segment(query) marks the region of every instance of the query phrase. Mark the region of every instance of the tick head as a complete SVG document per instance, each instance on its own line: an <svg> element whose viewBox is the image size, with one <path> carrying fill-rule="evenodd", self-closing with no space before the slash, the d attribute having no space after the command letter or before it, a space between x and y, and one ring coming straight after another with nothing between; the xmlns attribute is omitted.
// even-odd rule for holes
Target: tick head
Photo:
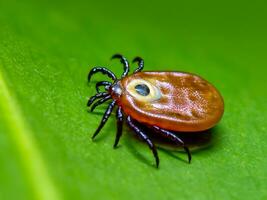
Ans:
<svg viewBox="0 0 267 200"><path fill-rule="evenodd" d="M117 99L121 97L119 96L121 96L123 91L122 88L121 83L122 82L118 81L116 82L111 86L109 88L109 92L111 95L113 99Z"/></svg>

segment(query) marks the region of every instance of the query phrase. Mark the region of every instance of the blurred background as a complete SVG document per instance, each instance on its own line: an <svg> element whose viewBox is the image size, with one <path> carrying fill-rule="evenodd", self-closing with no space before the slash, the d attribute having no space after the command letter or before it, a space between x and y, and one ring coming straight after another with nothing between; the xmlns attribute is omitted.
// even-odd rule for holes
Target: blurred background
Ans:
<svg viewBox="0 0 267 200"><path fill-rule="evenodd" d="M32 1L0 0L0 199L186 199L266 199L267 161L266 119L267 115L266 93L267 7L265 1L169 1L81 1ZM94 84L96 80L106 80L102 75L95 76L92 84L87 84L87 72L95 65L106 66L119 75L123 70L119 62L109 60L114 53L121 53L131 60L137 55L145 59L145 70L165 70L186 71L198 74L213 83L222 94L225 101L225 113L222 120L212 133L216 141L208 148L193 153L192 164L186 164L186 154L159 150L161 162L159 170L155 168L153 158L148 148L143 144L131 137L130 131L125 127L119 149L113 150L116 120L112 116L94 143L89 139L100 121L106 105L101 106L92 114L88 113L86 105L88 98L95 93Z"/></svg>

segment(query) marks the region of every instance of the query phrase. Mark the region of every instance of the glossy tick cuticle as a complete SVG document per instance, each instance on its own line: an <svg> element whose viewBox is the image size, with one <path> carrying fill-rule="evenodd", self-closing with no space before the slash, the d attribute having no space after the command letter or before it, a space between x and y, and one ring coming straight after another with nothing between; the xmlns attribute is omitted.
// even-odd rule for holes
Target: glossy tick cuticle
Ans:
<svg viewBox="0 0 267 200"><path fill-rule="evenodd" d="M150 92L150 90L148 86L144 84L139 84L135 86L135 89L137 93L143 96L148 96Z"/></svg>

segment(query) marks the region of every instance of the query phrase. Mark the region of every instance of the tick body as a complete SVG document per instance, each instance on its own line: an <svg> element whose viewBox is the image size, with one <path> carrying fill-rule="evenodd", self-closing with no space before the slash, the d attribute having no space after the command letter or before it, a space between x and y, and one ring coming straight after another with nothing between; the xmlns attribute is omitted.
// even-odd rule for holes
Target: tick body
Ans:
<svg viewBox="0 0 267 200"><path fill-rule="evenodd" d="M105 124L115 106L117 106L117 132L114 145L116 147L122 134L123 119L125 119L128 125L141 139L145 141L154 154L157 168L159 164L159 160L156 148L154 144L141 127L150 130L155 134L168 138L177 145L183 147L187 154L189 162L191 161L191 155L187 146L179 137L179 132L193 132L196 134L209 129L216 125L222 117L224 109L224 105L223 100L219 92L208 82L202 78L193 74L181 72L141 72L144 66L144 60L137 56L133 61L139 63L133 74L128 76L129 68L129 64L126 58L119 54L115 54L112 58L119 58L124 67L124 72L119 80L111 71L104 67L95 67L89 72L88 79L90 82L92 75L99 72L108 76L113 82L101 81L96 84L97 94L90 98L87 105L91 107L91 112L97 106L111 99L111 101L103 117L99 126L95 132L92 138L96 136ZM104 86L106 92L100 92L99 87Z"/></svg>

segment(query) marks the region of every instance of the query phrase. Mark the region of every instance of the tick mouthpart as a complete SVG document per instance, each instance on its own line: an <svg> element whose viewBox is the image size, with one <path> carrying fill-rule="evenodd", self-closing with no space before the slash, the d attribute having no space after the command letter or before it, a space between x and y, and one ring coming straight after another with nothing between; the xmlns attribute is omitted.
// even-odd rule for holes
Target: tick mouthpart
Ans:
<svg viewBox="0 0 267 200"><path fill-rule="evenodd" d="M111 86L109 88L109 92L111 95L113 99L117 99L121 96L122 92L122 87L120 81L117 82L116 82Z"/></svg>

